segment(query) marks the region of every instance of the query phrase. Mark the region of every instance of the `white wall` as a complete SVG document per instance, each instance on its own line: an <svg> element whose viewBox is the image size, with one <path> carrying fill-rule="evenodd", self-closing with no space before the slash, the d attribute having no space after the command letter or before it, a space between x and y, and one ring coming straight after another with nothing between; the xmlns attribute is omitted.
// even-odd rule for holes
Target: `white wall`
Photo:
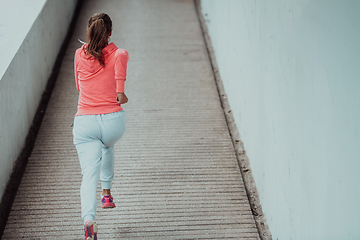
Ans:
<svg viewBox="0 0 360 240"><path fill-rule="evenodd" d="M269 1L247 0L201 0L202 12L207 23L219 70L241 137L248 155L259 194L262 207L274 239L360 239L360 77L360 0L283 0Z"/></svg>
<svg viewBox="0 0 360 240"><path fill-rule="evenodd" d="M19 0L9 1L1 0L0 3L0 50L1 54L0 63L0 164L0 195L2 195L12 170L15 161L22 148L30 126L32 121L61 45L65 37L76 6L77 0L31 0L33 1Z"/></svg>

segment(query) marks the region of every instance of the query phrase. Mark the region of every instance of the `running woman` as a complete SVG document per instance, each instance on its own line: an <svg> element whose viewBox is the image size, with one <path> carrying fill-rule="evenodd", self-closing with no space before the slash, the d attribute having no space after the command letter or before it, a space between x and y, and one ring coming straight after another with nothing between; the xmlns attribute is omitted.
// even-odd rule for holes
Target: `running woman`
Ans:
<svg viewBox="0 0 360 240"><path fill-rule="evenodd" d="M124 87L127 73L128 53L126 50L118 48L114 43L109 43L109 39L112 33L112 22L109 16L103 12L92 15L88 22L87 33L87 42L80 48L76 50L74 62L74 67L76 86L79 92L78 108L74 119L73 136L74 143L76 147L81 167L82 179L80 194L81 200L82 217L84 222L85 236L85 240L97 240L97 226L95 221L96 207L96 191L99 179L100 178L103 191L101 196L102 208L114 208L115 206L111 193L112 182L114 175L114 144L121 138L125 131L126 119L125 113L121 105L126 103L128 99L124 92Z"/></svg>

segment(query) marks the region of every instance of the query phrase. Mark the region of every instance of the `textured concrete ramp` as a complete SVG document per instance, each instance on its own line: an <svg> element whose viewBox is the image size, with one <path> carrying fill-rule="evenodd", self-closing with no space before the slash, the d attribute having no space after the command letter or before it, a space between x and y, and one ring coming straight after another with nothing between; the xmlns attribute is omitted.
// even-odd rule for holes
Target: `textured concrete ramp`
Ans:
<svg viewBox="0 0 360 240"><path fill-rule="evenodd" d="M118 46L129 51L130 58L126 88L129 101L124 107L127 114L127 131L116 147L116 172L113 193L117 208L109 210L101 210L100 197L96 219L99 225L99 239L259 239L259 235L252 215L221 106L193 1L171 0L91 1L87 0L84 4L73 36L62 65L61 70L32 154L8 220L3 239L83 239L79 192L81 179L80 168L75 148L72 142L72 131L71 126L76 109L78 95L73 76L73 57L75 49L81 46L77 39L84 39L87 19L95 12L107 12L112 17L114 28L112 39Z"/></svg>

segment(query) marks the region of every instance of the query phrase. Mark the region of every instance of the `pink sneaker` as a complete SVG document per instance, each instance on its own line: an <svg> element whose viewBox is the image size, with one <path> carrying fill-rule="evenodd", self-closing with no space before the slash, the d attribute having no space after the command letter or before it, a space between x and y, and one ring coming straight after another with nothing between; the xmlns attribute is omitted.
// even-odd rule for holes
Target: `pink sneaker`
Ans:
<svg viewBox="0 0 360 240"><path fill-rule="evenodd" d="M102 203L102 208L114 208L116 207L114 203L113 204L113 199L111 195L105 195L104 197L103 195L102 201L103 205Z"/></svg>
<svg viewBox="0 0 360 240"><path fill-rule="evenodd" d="M97 240L97 225L95 221L92 221L90 220L85 222L84 231L85 229L85 240Z"/></svg>

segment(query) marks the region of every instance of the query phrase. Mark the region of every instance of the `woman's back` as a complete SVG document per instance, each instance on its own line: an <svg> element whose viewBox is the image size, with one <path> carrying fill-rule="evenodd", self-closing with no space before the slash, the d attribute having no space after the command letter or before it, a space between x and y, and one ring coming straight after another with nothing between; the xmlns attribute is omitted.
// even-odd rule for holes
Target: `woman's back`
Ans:
<svg viewBox="0 0 360 240"><path fill-rule="evenodd" d="M123 110L122 107L117 103L116 99L118 92L124 92L124 82L126 78L126 71L128 59L128 54L126 50L122 49L118 49L114 43L111 43L103 49L104 66L102 66L98 60L92 57L90 58L85 54L86 44L77 50L75 54L75 72L76 84L79 91L80 92L78 106L78 111L76 115L89 115L104 114Z"/></svg>

